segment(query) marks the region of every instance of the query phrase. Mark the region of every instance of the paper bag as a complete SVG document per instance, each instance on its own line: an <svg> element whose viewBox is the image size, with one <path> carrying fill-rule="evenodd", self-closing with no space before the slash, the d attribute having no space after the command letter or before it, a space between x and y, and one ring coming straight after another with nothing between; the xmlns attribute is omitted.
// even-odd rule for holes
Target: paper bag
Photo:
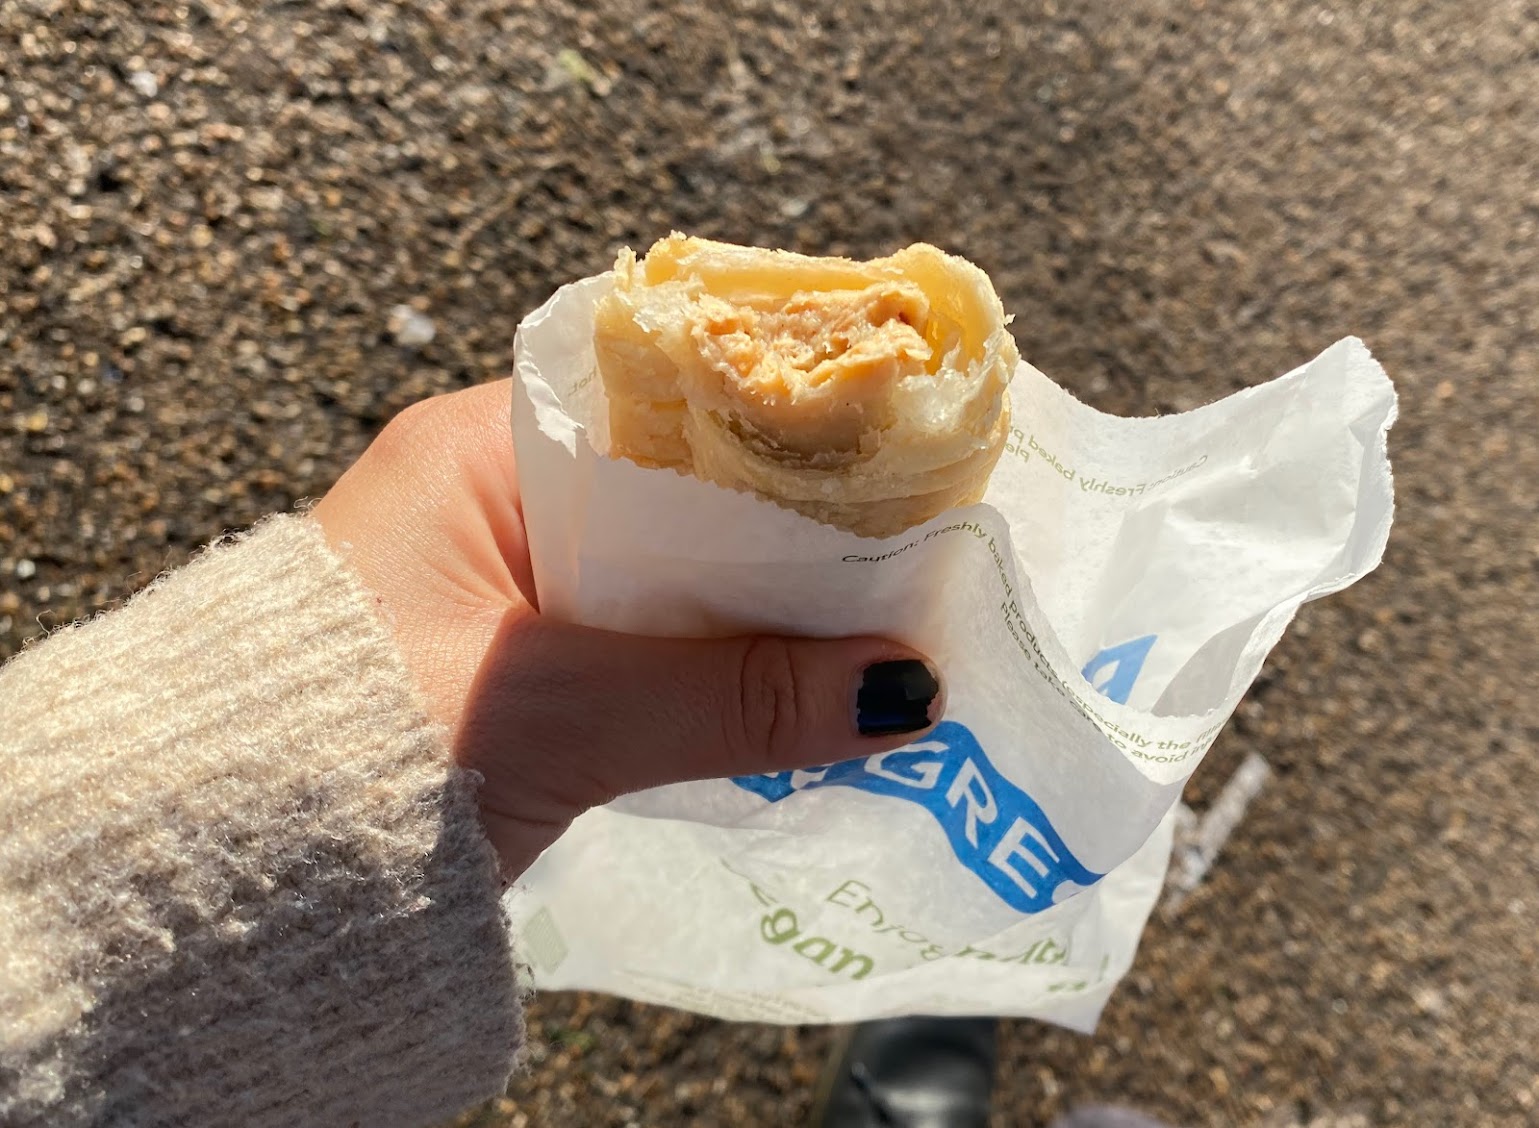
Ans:
<svg viewBox="0 0 1539 1128"><path fill-rule="evenodd" d="M593 305L608 283L602 276L563 288L517 333L513 433L541 613L609 630L677 636L771 633L891 636L931 656L947 680L946 721L907 749L803 772L682 784L626 797L580 818L508 895L518 948L540 988L589 988L734 1019L831 1023L907 1013L1027 1015L1088 1031L1132 957L1168 863L1172 805L1301 603L1350 585L1380 561L1393 514L1386 437L1397 407L1391 384L1359 340L1345 339L1291 374L1182 415L1124 420L1089 409L1024 362L1012 380L1013 432L983 501L885 540L859 539L753 496L606 456L607 410L591 347Z"/></svg>

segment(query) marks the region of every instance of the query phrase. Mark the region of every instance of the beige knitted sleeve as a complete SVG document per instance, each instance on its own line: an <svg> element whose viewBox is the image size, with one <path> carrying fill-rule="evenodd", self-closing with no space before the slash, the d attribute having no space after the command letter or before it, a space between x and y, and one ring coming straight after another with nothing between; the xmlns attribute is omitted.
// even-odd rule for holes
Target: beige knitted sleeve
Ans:
<svg viewBox="0 0 1539 1128"><path fill-rule="evenodd" d="M493 855L478 825L474 777L452 766L444 734L421 715L399 654L364 590L330 551L310 518L273 518L239 541L210 549L112 614L51 635L0 670L0 1125L431 1125L503 1089L524 1033Z"/></svg>

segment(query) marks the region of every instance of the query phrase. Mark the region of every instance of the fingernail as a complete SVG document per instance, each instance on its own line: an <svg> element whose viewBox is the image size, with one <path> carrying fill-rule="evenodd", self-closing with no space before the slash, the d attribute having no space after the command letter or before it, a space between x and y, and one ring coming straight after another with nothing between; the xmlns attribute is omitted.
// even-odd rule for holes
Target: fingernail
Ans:
<svg viewBox="0 0 1539 1128"><path fill-rule="evenodd" d="M865 668L856 697L856 728L862 736L880 736L907 733L924 729L931 723L930 709L939 693L940 686L934 674L923 661L908 659L877 662Z"/></svg>

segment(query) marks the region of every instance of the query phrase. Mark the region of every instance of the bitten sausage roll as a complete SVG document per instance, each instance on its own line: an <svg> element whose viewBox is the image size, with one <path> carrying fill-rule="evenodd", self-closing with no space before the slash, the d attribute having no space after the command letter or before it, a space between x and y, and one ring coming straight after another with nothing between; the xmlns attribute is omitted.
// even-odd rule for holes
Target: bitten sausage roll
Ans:
<svg viewBox="0 0 1539 1128"><path fill-rule="evenodd" d="M869 537L895 534L982 496L1009 430L1007 385L1019 359L1000 301L982 269L926 244L914 244L888 257L862 262L732 245L674 234L655 243L642 260L626 249L614 267L612 288L598 304L595 326L596 359L609 403L609 454L649 466L668 467L768 499L826 523Z"/></svg>

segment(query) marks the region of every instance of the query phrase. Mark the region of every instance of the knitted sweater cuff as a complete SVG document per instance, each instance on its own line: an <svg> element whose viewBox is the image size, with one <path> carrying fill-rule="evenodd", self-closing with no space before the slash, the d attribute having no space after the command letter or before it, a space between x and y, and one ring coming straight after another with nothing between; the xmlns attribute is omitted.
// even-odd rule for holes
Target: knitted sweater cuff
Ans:
<svg viewBox="0 0 1539 1128"><path fill-rule="evenodd" d="M502 1091L524 1036L494 856L478 824L475 776L453 766L444 732L426 721L390 635L364 589L328 548L313 520L294 516L271 519L243 538L211 548L116 611L33 644L0 672L0 1124L427 1125Z"/></svg>

